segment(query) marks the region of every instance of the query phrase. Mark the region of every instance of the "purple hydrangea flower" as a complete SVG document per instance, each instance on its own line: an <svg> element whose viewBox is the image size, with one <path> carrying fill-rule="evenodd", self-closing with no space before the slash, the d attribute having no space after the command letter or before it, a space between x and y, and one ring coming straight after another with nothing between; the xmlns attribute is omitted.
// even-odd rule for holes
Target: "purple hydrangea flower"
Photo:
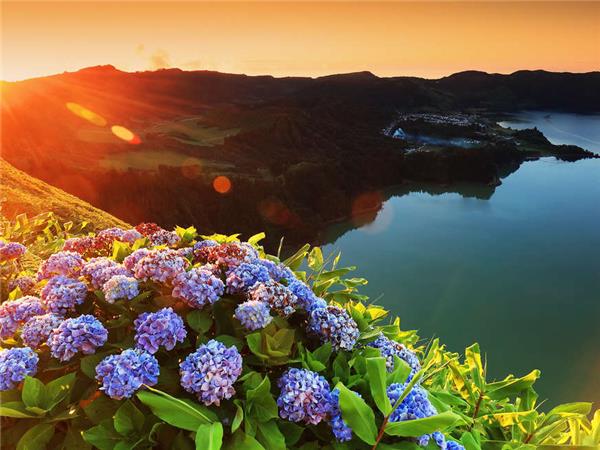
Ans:
<svg viewBox="0 0 600 450"><path fill-rule="evenodd" d="M191 258L193 255L193 248L189 247L185 247L181 248L178 248L176 251L178 255L184 258L191 259Z"/></svg>
<svg viewBox="0 0 600 450"><path fill-rule="evenodd" d="M14 320L9 314L5 316L0 316L0 339L6 339L12 337L19 327L19 323Z"/></svg>
<svg viewBox="0 0 600 450"><path fill-rule="evenodd" d="M242 326L248 330L252 331L263 328L269 324L272 320L270 313L270 309L267 303L260 301L250 300L238 305L235 311L235 317L241 322Z"/></svg>
<svg viewBox="0 0 600 450"><path fill-rule="evenodd" d="M316 309L310 314L309 331L317 335L323 343L329 342L335 350L352 350L359 336L359 332L357 324L344 309L336 306L329 306L326 308Z"/></svg>
<svg viewBox="0 0 600 450"><path fill-rule="evenodd" d="M221 342L214 340L210 340L188 356L180 365L181 385L188 392L195 393L200 401L208 406L212 404L219 405L221 400L230 398L236 393L233 385L242 372L242 358L235 346L227 347Z"/></svg>
<svg viewBox="0 0 600 450"><path fill-rule="evenodd" d="M60 275L68 277L78 277L85 263L84 259L78 253L69 251L61 251L50 256L47 260L43 262L38 272L38 278L39 280L52 278L53 276Z"/></svg>
<svg viewBox="0 0 600 450"><path fill-rule="evenodd" d="M215 302L224 294L224 283L210 271L200 266L200 268L193 268L189 271L180 273L173 281L173 287L172 296L180 299L193 308L201 309L205 306Z"/></svg>
<svg viewBox="0 0 600 450"><path fill-rule="evenodd" d="M236 242L230 242L217 245L218 246L210 246L203 249L202 248L195 252L201 261L215 264L227 269L231 269L243 263L253 263L258 255L255 249L251 246L247 244L243 244Z"/></svg>
<svg viewBox="0 0 600 450"><path fill-rule="evenodd" d="M5 317L9 316L16 322L23 322L32 317L43 314L46 312L39 297L31 296L25 296L20 298L2 303L0 306L0 316Z"/></svg>
<svg viewBox="0 0 600 450"><path fill-rule="evenodd" d="M170 283L176 276L184 271L189 265L189 261L179 256L175 250L167 249L149 251L147 255L141 258L134 266L134 274L137 279L144 280L151 280L160 283Z"/></svg>
<svg viewBox="0 0 600 450"><path fill-rule="evenodd" d="M126 232L122 228L116 227L106 229L102 230L97 233L97 237L104 238L105 238L112 241L116 240L121 242L123 235Z"/></svg>
<svg viewBox="0 0 600 450"><path fill-rule="evenodd" d="M140 248L124 258L123 262L123 266L127 268L128 270L133 272L136 264L143 258L148 255L151 251L146 248Z"/></svg>
<svg viewBox="0 0 600 450"><path fill-rule="evenodd" d="M145 384L151 386L157 384L160 371L157 359L152 355L139 349L126 349L121 354L106 356L96 367L96 379L101 382L100 390L104 391L108 396L116 400L120 400L124 398L129 398Z"/></svg>
<svg viewBox="0 0 600 450"><path fill-rule="evenodd" d="M85 283L60 275L51 278L41 292L41 298L48 311L63 315L70 311L74 310L75 306L83 303L87 294L87 289Z"/></svg>
<svg viewBox="0 0 600 450"><path fill-rule="evenodd" d="M272 280L267 280L269 281L256 283L248 292L249 296L252 300L258 301L266 303L275 311L280 315L287 316L293 313L298 305L298 299L287 287Z"/></svg>
<svg viewBox="0 0 600 450"><path fill-rule="evenodd" d="M238 294L248 291L256 282L267 282L270 278L267 269L263 266L250 263L242 263L229 271L226 280L227 292L231 294Z"/></svg>
<svg viewBox="0 0 600 450"><path fill-rule="evenodd" d="M119 264L115 261L107 257L97 257L89 260L82 269L81 274L86 277L94 289L101 289L104 284L112 277L117 275L132 276L131 271L124 266Z"/></svg>
<svg viewBox="0 0 600 450"><path fill-rule="evenodd" d="M21 338L24 344L32 348L38 348L42 343L46 342L51 332L59 326L64 319L58 315L49 312L48 314L40 315L33 317L24 324L21 330Z"/></svg>
<svg viewBox="0 0 600 450"><path fill-rule="evenodd" d="M310 313L314 310L327 307L327 302L323 299L315 295L308 285L295 278L289 283L288 288L298 299L299 306Z"/></svg>
<svg viewBox="0 0 600 450"><path fill-rule="evenodd" d="M19 258L24 255L26 251L26 247L20 243L14 242L0 242L0 261L6 261L15 259Z"/></svg>
<svg viewBox="0 0 600 450"><path fill-rule="evenodd" d="M345 442L352 439L352 428L343 420L341 410L339 406L339 389L335 388L331 393L331 398L332 404L329 421L333 434L338 442ZM352 391L359 397L361 397L359 393Z"/></svg>
<svg viewBox="0 0 600 450"><path fill-rule="evenodd" d="M136 330L135 339L137 348L141 348L152 354L156 353L160 346L164 346L166 350L172 350L175 346L177 342L183 342L187 334L182 318L170 308L164 308L154 313L143 313L133 322Z"/></svg>
<svg viewBox="0 0 600 450"><path fill-rule="evenodd" d="M388 373L394 370L394 356L397 356L404 361L411 367L411 371L408 380L410 380L421 368L419 360L417 356L403 345L397 342L391 340L382 334L375 340L367 345L379 349L382 356L386 358L386 366Z"/></svg>
<svg viewBox="0 0 600 450"><path fill-rule="evenodd" d="M301 422L315 425L326 419L331 410L332 405L332 401L329 384L325 378L317 373L306 369L291 368L286 371L277 382L281 392L277 400L280 417L293 422Z"/></svg>
<svg viewBox="0 0 600 450"><path fill-rule="evenodd" d="M142 239L144 236L135 229L128 229L130 230L125 230L121 236L120 240L131 244L135 243L138 239Z"/></svg>
<svg viewBox="0 0 600 450"><path fill-rule="evenodd" d="M115 275L105 282L103 288L102 287L106 302L113 303L117 300L122 299L131 300L139 295L139 283L135 278L124 275Z"/></svg>
<svg viewBox="0 0 600 450"><path fill-rule="evenodd" d="M33 376L37 371L37 367L39 360L38 355L28 346L23 348L13 348L0 351L0 391L6 391L14 388L28 376Z"/></svg>
<svg viewBox="0 0 600 450"><path fill-rule="evenodd" d="M101 322L91 315L82 315L78 317L66 319L55 329L51 332L47 343L50 348L52 356L64 362L70 360L76 353L80 352L87 355L95 352L96 348L101 347L106 341L108 337L108 332Z"/></svg>
<svg viewBox="0 0 600 450"><path fill-rule="evenodd" d="M29 295L35 292L36 282L33 277L25 275L17 278L13 280L9 283L9 290L12 291L18 287L23 295Z"/></svg>
<svg viewBox="0 0 600 450"><path fill-rule="evenodd" d="M149 240L153 246L165 245L168 246L173 246L179 243L181 239L175 232L164 230L159 230L149 236Z"/></svg>

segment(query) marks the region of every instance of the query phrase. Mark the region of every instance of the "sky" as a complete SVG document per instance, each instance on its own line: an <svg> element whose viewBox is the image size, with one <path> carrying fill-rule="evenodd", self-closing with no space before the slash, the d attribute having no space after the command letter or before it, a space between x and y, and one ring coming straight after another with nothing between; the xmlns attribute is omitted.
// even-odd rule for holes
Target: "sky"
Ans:
<svg viewBox="0 0 600 450"><path fill-rule="evenodd" d="M45 2L2 1L1 79L11 81L62 72L102 64L111 64L125 71L151 70L169 67L179 67L185 70L203 69L234 73L314 76L368 70L380 76L410 75L434 78L469 69L506 73L522 69L538 69L579 72L600 70L600 2L382 2L223 2L219 3L199 2Z"/></svg>

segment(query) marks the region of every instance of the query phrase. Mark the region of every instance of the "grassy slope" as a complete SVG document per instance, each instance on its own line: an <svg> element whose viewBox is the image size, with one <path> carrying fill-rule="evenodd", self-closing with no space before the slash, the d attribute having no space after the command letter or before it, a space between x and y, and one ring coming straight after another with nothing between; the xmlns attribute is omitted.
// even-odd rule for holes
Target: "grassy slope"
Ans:
<svg viewBox="0 0 600 450"><path fill-rule="evenodd" d="M34 216L51 210L61 220L74 222L89 221L93 229L102 229L115 226L124 227L129 227L128 224L80 199L27 174L15 168L0 157L0 201L2 205L2 210L1 214L10 219L21 213L25 213L29 216Z"/></svg>

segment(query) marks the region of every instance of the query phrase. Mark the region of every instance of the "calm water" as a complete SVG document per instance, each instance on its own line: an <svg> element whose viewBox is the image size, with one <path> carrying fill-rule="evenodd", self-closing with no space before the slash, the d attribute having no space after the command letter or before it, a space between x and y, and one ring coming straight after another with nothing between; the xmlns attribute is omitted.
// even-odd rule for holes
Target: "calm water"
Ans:
<svg viewBox="0 0 600 450"><path fill-rule="evenodd" d="M341 250L345 262L359 265L359 274L370 280L365 292L401 317L403 329L419 329L422 337L438 336L454 351L461 351L476 339L487 354L490 377L499 378L509 373L524 374L535 367L543 370L538 389L541 398L549 398L549 405L567 401L588 400L600 402L600 160L585 160L574 163L559 162L552 157L525 163L518 171L505 178L490 199L467 198L451 193L434 196L419 192L389 199L373 223L347 233L326 247L326 251ZM559 114L525 113L504 126L537 126L555 143L574 143L600 153L600 117Z"/></svg>

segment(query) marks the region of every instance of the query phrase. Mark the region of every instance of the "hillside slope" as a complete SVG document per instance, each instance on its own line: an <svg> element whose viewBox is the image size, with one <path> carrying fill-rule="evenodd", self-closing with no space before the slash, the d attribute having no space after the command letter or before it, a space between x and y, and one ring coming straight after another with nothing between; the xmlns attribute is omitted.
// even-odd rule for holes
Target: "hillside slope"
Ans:
<svg viewBox="0 0 600 450"><path fill-rule="evenodd" d="M51 210L60 220L77 222L89 221L93 229L103 229L109 227L129 227L128 224L80 199L29 175L15 168L0 157L0 195L1 213L9 219L20 213L25 213L31 217Z"/></svg>

